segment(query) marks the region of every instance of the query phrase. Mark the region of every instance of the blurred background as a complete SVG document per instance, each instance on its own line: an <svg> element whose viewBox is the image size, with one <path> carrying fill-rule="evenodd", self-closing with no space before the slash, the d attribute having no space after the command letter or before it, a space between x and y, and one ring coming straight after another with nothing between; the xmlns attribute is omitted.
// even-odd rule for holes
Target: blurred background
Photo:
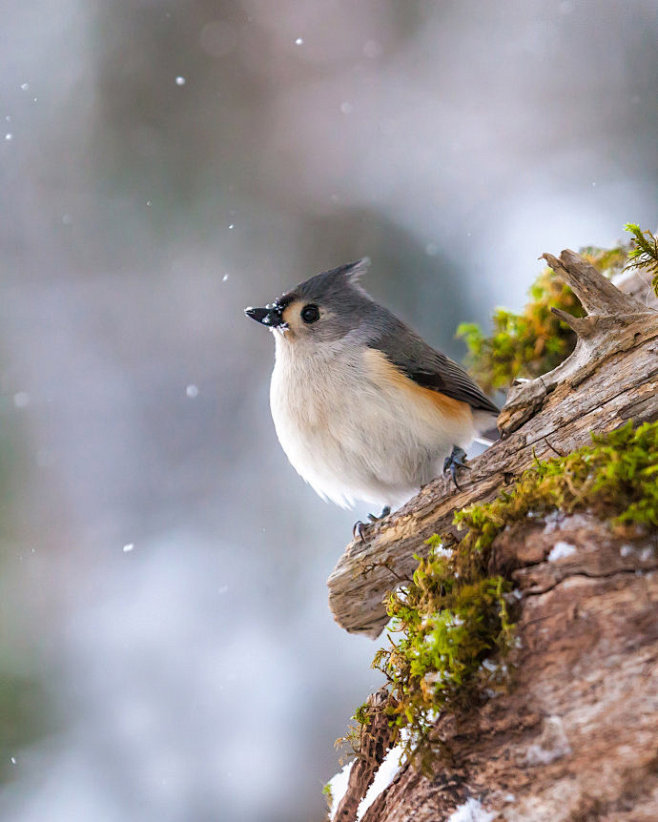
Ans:
<svg viewBox="0 0 658 822"><path fill-rule="evenodd" d="M4 3L0 15L0 179L2 275L0 337L0 818L13 821L312 822L325 816L321 787L339 767L332 742L345 732L349 716L380 680L368 667L377 645L339 630L328 611L325 581L365 509L347 513L322 502L290 468L276 441L267 400L274 345L269 335L241 314L245 304L262 304L309 275L368 254L374 263L364 285L433 343L460 359L464 350L452 337L459 321L485 322L495 304L520 308L543 251L617 242L627 221L657 226L658 18L656 0L512 0L497 2L404 0L188 0L27 0Z"/></svg>

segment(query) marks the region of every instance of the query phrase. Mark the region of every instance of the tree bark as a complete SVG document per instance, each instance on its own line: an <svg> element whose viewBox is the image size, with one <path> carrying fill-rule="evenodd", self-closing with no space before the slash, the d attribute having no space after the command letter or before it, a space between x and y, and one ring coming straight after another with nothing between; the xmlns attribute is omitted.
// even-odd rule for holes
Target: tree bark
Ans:
<svg viewBox="0 0 658 822"><path fill-rule="evenodd" d="M558 515L541 520L528 519L500 533L492 547L490 574L502 573L515 582L520 600L517 647L510 660L514 672L508 692L484 700L459 716L440 716L434 729L449 752L428 776L406 765L361 817L364 822L440 822L461 808L459 819L547 822L629 821L658 820L658 534L636 529L617 532L591 514ZM410 577L417 563L412 555L427 552L425 541L431 534L451 532L454 511L473 502L489 501L537 458L566 454L590 442L590 432L608 432L630 418L637 422L658 420L658 314L635 297L620 292L574 252L564 251L559 259L545 255L550 266L570 284L588 314L582 320L559 314L579 335L574 353L551 373L514 387L498 421L504 438L476 460L456 493L445 478L436 479L399 511L365 529L363 540L350 543L329 580L330 604L338 623L347 630L377 636L387 621L383 597ZM371 728L359 785L350 785L341 822L356 820L358 805L387 749L389 736L377 745Z"/></svg>

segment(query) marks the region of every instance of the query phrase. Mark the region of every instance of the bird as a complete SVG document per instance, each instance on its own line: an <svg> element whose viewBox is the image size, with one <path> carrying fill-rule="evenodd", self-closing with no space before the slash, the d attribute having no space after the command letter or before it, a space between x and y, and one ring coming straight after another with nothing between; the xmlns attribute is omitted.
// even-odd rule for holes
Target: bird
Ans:
<svg viewBox="0 0 658 822"><path fill-rule="evenodd" d="M462 367L424 341L419 335L367 293L359 282L371 263L367 257L308 278L263 308L247 307L244 314L272 331L275 342L275 362L270 385L270 406L277 437L290 463L322 498L351 509L357 501L383 507L382 518L410 498L420 488L443 471L449 470L457 487L456 470L465 466L466 450L479 433L493 429L499 410ZM370 513L371 521L381 518Z"/></svg>

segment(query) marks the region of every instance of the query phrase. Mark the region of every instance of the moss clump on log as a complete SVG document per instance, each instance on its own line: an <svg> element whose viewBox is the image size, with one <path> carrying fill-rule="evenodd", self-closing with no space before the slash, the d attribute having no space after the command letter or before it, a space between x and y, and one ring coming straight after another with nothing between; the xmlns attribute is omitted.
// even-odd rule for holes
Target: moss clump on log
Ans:
<svg viewBox="0 0 658 822"><path fill-rule="evenodd" d="M457 330L457 336L465 340L468 350L466 363L481 386L487 391L507 388L518 377L533 378L550 371L562 362L574 349L577 335L553 313L552 308L560 309L577 317L583 317L585 313L570 287L559 280L551 268L545 268L529 290L530 301L520 314L501 307L495 310L493 317L493 331L488 337L476 323L461 323ZM621 245L611 249L589 247L579 250L581 255L604 274L609 277L622 271L629 259L630 246Z"/></svg>
<svg viewBox="0 0 658 822"><path fill-rule="evenodd" d="M628 260L625 269L645 269L652 275L652 288L658 297L658 237L649 231L643 230L636 224L629 223L625 225L625 230L632 234L631 248L628 253Z"/></svg>
<svg viewBox="0 0 658 822"><path fill-rule="evenodd" d="M455 514L455 526L467 532L459 541L452 535L432 538L429 555L420 561L410 583L389 595L389 646L378 651L372 666L382 670L388 679L391 700L385 709L395 729L392 742L402 742L406 757L427 770L442 748L441 740L432 735L435 722L441 712L458 712L507 684L505 657L514 644L514 609L516 602L510 580L489 573L492 543L508 525L528 517L543 517L556 510L566 514L587 509L615 529L647 530L658 526L658 423L646 423L634 430L631 422L568 455L539 462L523 473L514 486L489 503L469 506ZM360 723L369 720L362 712L355 717Z"/></svg>

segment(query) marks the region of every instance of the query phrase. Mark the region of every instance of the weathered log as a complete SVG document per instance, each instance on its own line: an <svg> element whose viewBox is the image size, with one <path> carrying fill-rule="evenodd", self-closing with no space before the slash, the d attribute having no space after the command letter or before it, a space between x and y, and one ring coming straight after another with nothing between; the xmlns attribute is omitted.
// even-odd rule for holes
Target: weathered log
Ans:
<svg viewBox="0 0 658 822"><path fill-rule="evenodd" d="M364 528L362 538L350 543L328 580L330 606L336 620L346 630L376 637L387 622L384 601L386 594L409 578L416 566L414 555L427 553L426 540L435 533L451 533L454 513L468 504L490 500L536 459L570 452L589 442L591 432L607 432L630 418L638 422L658 420L658 313L634 298L622 293L576 253L564 250L559 259L545 255L550 266L570 284L588 314L580 319L559 313L579 335L575 351L562 364L546 375L514 386L498 421L503 438L470 464L472 469L460 481L463 490L455 491L448 480L441 476L422 488L419 494L387 518Z"/></svg>
<svg viewBox="0 0 658 822"><path fill-rule="evenodd" d="M534 822L648 822L658 819L658 567L656 534L637 532L632 536L616 533L592 515L580 514L520 522L514 531L504 531L493 544L492 571L508 570L517 583L522 602L517 631L519 648L513 653L511 685L506 693L494 695L459 715L442 715L435 728L450 759L436 760L429 776L409 766L404 767L364 814L361 822L436 822L449 819L458 807L465 809L461 818ZM353 807L361 797L351 797Z"/></svg>

